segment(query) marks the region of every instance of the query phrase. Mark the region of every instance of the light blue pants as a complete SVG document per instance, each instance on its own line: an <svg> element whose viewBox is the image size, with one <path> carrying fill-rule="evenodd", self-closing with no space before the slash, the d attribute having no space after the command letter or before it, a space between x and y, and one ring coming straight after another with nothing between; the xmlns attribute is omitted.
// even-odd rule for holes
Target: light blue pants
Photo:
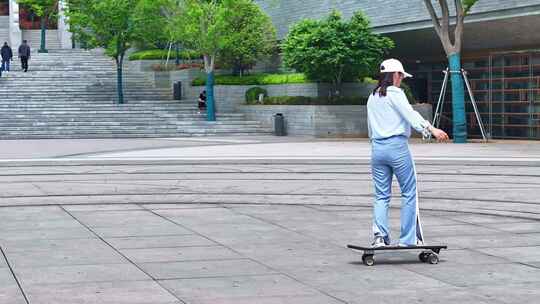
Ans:
<svg viewBox="0 0 540 304"><path fill-rule="evenodd" d="M373 226L373 232L375 236L382 236L387 244L391 243L390 232L388 225L388 214L391 198L392 183L393 175L396 175L401 191L402 200L401 203L401 232L399 244L404 245L416 245L417 241L424 242L423 235L419 215L418 202L417 183L415 167L408 145L408 138L404 136L395 136L385 139L372 141L372 175L375 188L375 196Z"/></svg>

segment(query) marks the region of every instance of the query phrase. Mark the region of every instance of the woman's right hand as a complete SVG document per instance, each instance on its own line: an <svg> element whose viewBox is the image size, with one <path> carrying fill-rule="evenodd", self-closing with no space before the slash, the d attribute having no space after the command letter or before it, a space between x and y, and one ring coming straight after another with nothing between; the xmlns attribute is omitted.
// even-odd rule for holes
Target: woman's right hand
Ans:
<svg viewBox="0 0 540 304"><path fill-rule="evenodd" d="M440 142L446 141L449 140L449 137L447 133L440 129L433 127L432 128L431 126L430 131L435 138Z"/></svg>

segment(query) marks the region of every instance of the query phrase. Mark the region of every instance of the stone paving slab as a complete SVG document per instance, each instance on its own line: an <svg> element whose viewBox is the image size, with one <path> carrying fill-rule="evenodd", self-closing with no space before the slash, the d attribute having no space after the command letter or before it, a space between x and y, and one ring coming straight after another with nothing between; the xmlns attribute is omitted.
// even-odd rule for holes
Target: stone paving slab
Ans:
<svg viewBox="0 0 540 304"><path fill-rule="evenodd" d="M52 239L70 239L91 238L96 237L92 233L82 226L77 227L48 229L32 230L18 230L4 231L0 230L0 242L6 241L29 240Z"/></svg>
<svg viewBox="0 0 540 304"><path fill-rule="evenodd" d="M142 263L140 266L154 278L160 280L171 279L215 277L238 276L243 276L269 274L273 274L277 272L258 263L246 259L236 259L232 260L197 261L181 262Z"/></svg>
<svg viewBox="0 0 540 304"><path fill-rule="evenodd" d="M181 247L169 248L155 248L133 249L125 249L121 250L122 254L123 254L132 261L136 263L164 262L187 261L219 260L228 259L235 259L242 258L239 254L225 247L215 245L213 246Z"/></svg>
<svg viewBox="0 0 540 304"><path fill-rule="evenodd" d="M540 246L540 233L521 234L502 233L498 233L495 235L486 235L479 237L473 235L469 236L448 236L431 238L430 241L438 243L444 243L455 249L474 248L479 250L484 249L494 249L494 250L507 247L518 246Z"/></svg>
<svg viewBox="0 0 540 304"><path fill-rule="evenodd" d="M191 247L194 246L209 246L217 244L208 239L198 235L172 235L168 236L125 237L109 238L105 240L114 247L118 249L134 249L157 248Z"/></svg>
<svg viewBox="0 0 540 304"><path fill-rule="evenodd" d="M72 206L63 206L63 208L73 214L75 212L82 212L86 211L89 212L112 211L122 211L141 210L145 209L141 206L133 204L126 204L124 205L88 205L76 206L70 205Z"/></svg>
<svg viewBox="0 0 540 304"><path fill-rule="evenodd" d="M524 303L534 303L540 296L540 283L534 282L533 283L511 284L505 284L504 286L496 285L490 285L482 286L471 289L472 293L484 295L484 296L489 298L492 302L496 302L505 304Z"/></svg>
<svg viewBox="0 0 540 304"><path fill-rule="evenodd" d="M515 246L517 247L497 248L498 249L490 248L478 249L478 251L489 255L501 257L507 260L518 263L525 263L529 264L540 263L540 246Z"/></svg>
<svg viewBox="0 0 540 304"><path fill-rule="evenodd" d="M297 304L338 304L343 303L343 301L329 296L323 295L308 296L300 295L294 295L292 296L259 296L241 297L221 298L215 299L199 298L195 298L189 301L190 304L213 304L217 303L224 304L251 304L255 303L260 304L288 304L292 303Z"/></svg>
<svg viewBox="0 0 540 304"><path fill-rule="evenodd" d="M495 229L507 232L518 233L531 233L540 231L540 221L530 221L528 222L512 223L490 224L486 224L485 226Z"/></svg>
<svg viewBox="0 0 540 304"><path fill-rule="evenodd" d="M64 284L92 282L98 282L138 281L149 280L150 278L140 270L131 264L106 264L102 265L69 265L49 267L37 267L31 268L17 267L15 273L23 286L34 285L43 285Z"/></svg>
<svg viewBox="0 0 540 304"><path fill-rule="evenodd" d="M152 281L129 281L125 282L105 282L74 284L42 285L31 285L26 288L26 292L30 303L35 304L68 303L103 304L184 304L156 283Z"/></svg>
<svg viewBox="0 0 540 304"><path fill-rule="evenodd" d="M540 283L540 269L519 264L506 263L508 264L491 264L461 265L459 268L454 265L438 265L436 270L427 268L420 264L412 264L404 265L404 267L419 274L435 276L440 280L456 287L470 287L486 285L498 285L502 287L508 284L533 283Z"/></svg>
<svg viewBox="0 0 540 304"><path fill-rule="evenodd" d="M4 268L0 266L0 303L19 304L26 304L24 297L15 280L11 272L8 268ZM3 256L1 259L3 260Z"/></svg>
<svg viewBox="0 0 540 304"><path fill-rule="evenodd" d="M101 248L95 248L91 246L87 246L74 250L50 250L19 252L12 253L6 252L9 256L10 263L15 267L47 267L52 266L75 265L102 264L114 264L127 262L122 256L109 248L105 249Z"/></svg>
<svg viewBox="0 0 540 304"><path fill-rule="evenodd" d="M213 300L215 304L224 301L231 302L236 299L241 298L251 298L256 301L260 297L282 297L305 296L312 296L321 295L318 291L302 284L286 276L277 275L239 276L233 276L221 278L202 278L178 280L171 280L161 281L161 283L182 299L186 299L188 303L208 303Z"/></svg>
<svg viewBox="0 0 540 304"><path fill-rule="evenodd" d="M12 230L23 230L27 231L32 230L51 229L64 228L76 228L81 226L78 222L71 218L71 219L44 220L37 221L35 220L27 221L9 221L11 222L5 221L0 224L0 230L4 232L8 232Z"/></svg>
<svg viewBox="0 0 540 304"><path fill-rule="evenodd" d="M425 288L415 288L408 290L399 289L375 290L368 292L363 290L353 291L341 291L333 293L346 303L353 304L372 303L385 304L408 303L422 303L445 304L449 303L478 304L493 304L494 302L491 296L480 294L477 292L472 292L462 288L454 288L450 287L446 288L429 289Z"/></svg>
<svg viewBox="0 0 540 304"><path fill-rule="evenodd" d="M102 241L96 238L78 238L76 239L48 239L26 240L3 241L3 247L5 251L14 254L18 252L24 252L43 251L47 252L58 251L72 251L87 248L92 248L92 250L105 251L110 250L109 246Z"/></svg>
<svg viewBox="0 0 540 304"><path fill-rule="evenodd" d="M162 222L157 225L148 225L140 226L142 225L131 226L103 227L93 228L92 230L100 236L105 238L118 237L157 236L184 235L188 235L193 234L193 232L170 222Z"/></svg>
<svg viewBox="0 0 540 304"><path fill-rule="evenodd" d="M153 214L145 210L135 210L131 211L117 211L81 212L71 212L72 215L87 226L92 228L113 227L132 226L136 225L145 226L156 226L162 224L167 224L168 222L160 217Z"/></svg>

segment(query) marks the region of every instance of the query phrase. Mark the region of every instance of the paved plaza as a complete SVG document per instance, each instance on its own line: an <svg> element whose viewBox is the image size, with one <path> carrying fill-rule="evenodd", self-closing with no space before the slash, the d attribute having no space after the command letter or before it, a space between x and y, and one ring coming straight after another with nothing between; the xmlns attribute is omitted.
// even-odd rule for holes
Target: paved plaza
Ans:
<svg viewBox="0 0 540 304"><path fill-rule="evenodd" d="M0 303L63 304L169 304L176 303L249 304L421 303L537 303L540 293L540 143L512 141L461 145L423 143L414 139L411 148L417 161L421 211L427 243L446 243L450 249L441 252L439 265L418 262L417 252L394 252L377 255L375 267L363 266L360 253L345 248L348 243L367 244L370 240L372 192L369 162L369 142L362 140L256 137L238 139L100 140L3 141L0 153ZM399 235L399 188L395 184L391 222L394 237Z"/></svg>

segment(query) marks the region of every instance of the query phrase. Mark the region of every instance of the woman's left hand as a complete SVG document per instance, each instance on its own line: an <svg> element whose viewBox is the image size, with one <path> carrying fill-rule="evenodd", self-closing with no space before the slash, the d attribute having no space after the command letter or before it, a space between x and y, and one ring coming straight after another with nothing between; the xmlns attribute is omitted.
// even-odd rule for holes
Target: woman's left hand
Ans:
<svg viewBox="0 0 540 304"><path fill-rule="evenodd" d="M449 137L447 133L440 129L433 127L432 128L431 126L430 131L432 134L439 142L443 142L449 140Z"/></svg>

